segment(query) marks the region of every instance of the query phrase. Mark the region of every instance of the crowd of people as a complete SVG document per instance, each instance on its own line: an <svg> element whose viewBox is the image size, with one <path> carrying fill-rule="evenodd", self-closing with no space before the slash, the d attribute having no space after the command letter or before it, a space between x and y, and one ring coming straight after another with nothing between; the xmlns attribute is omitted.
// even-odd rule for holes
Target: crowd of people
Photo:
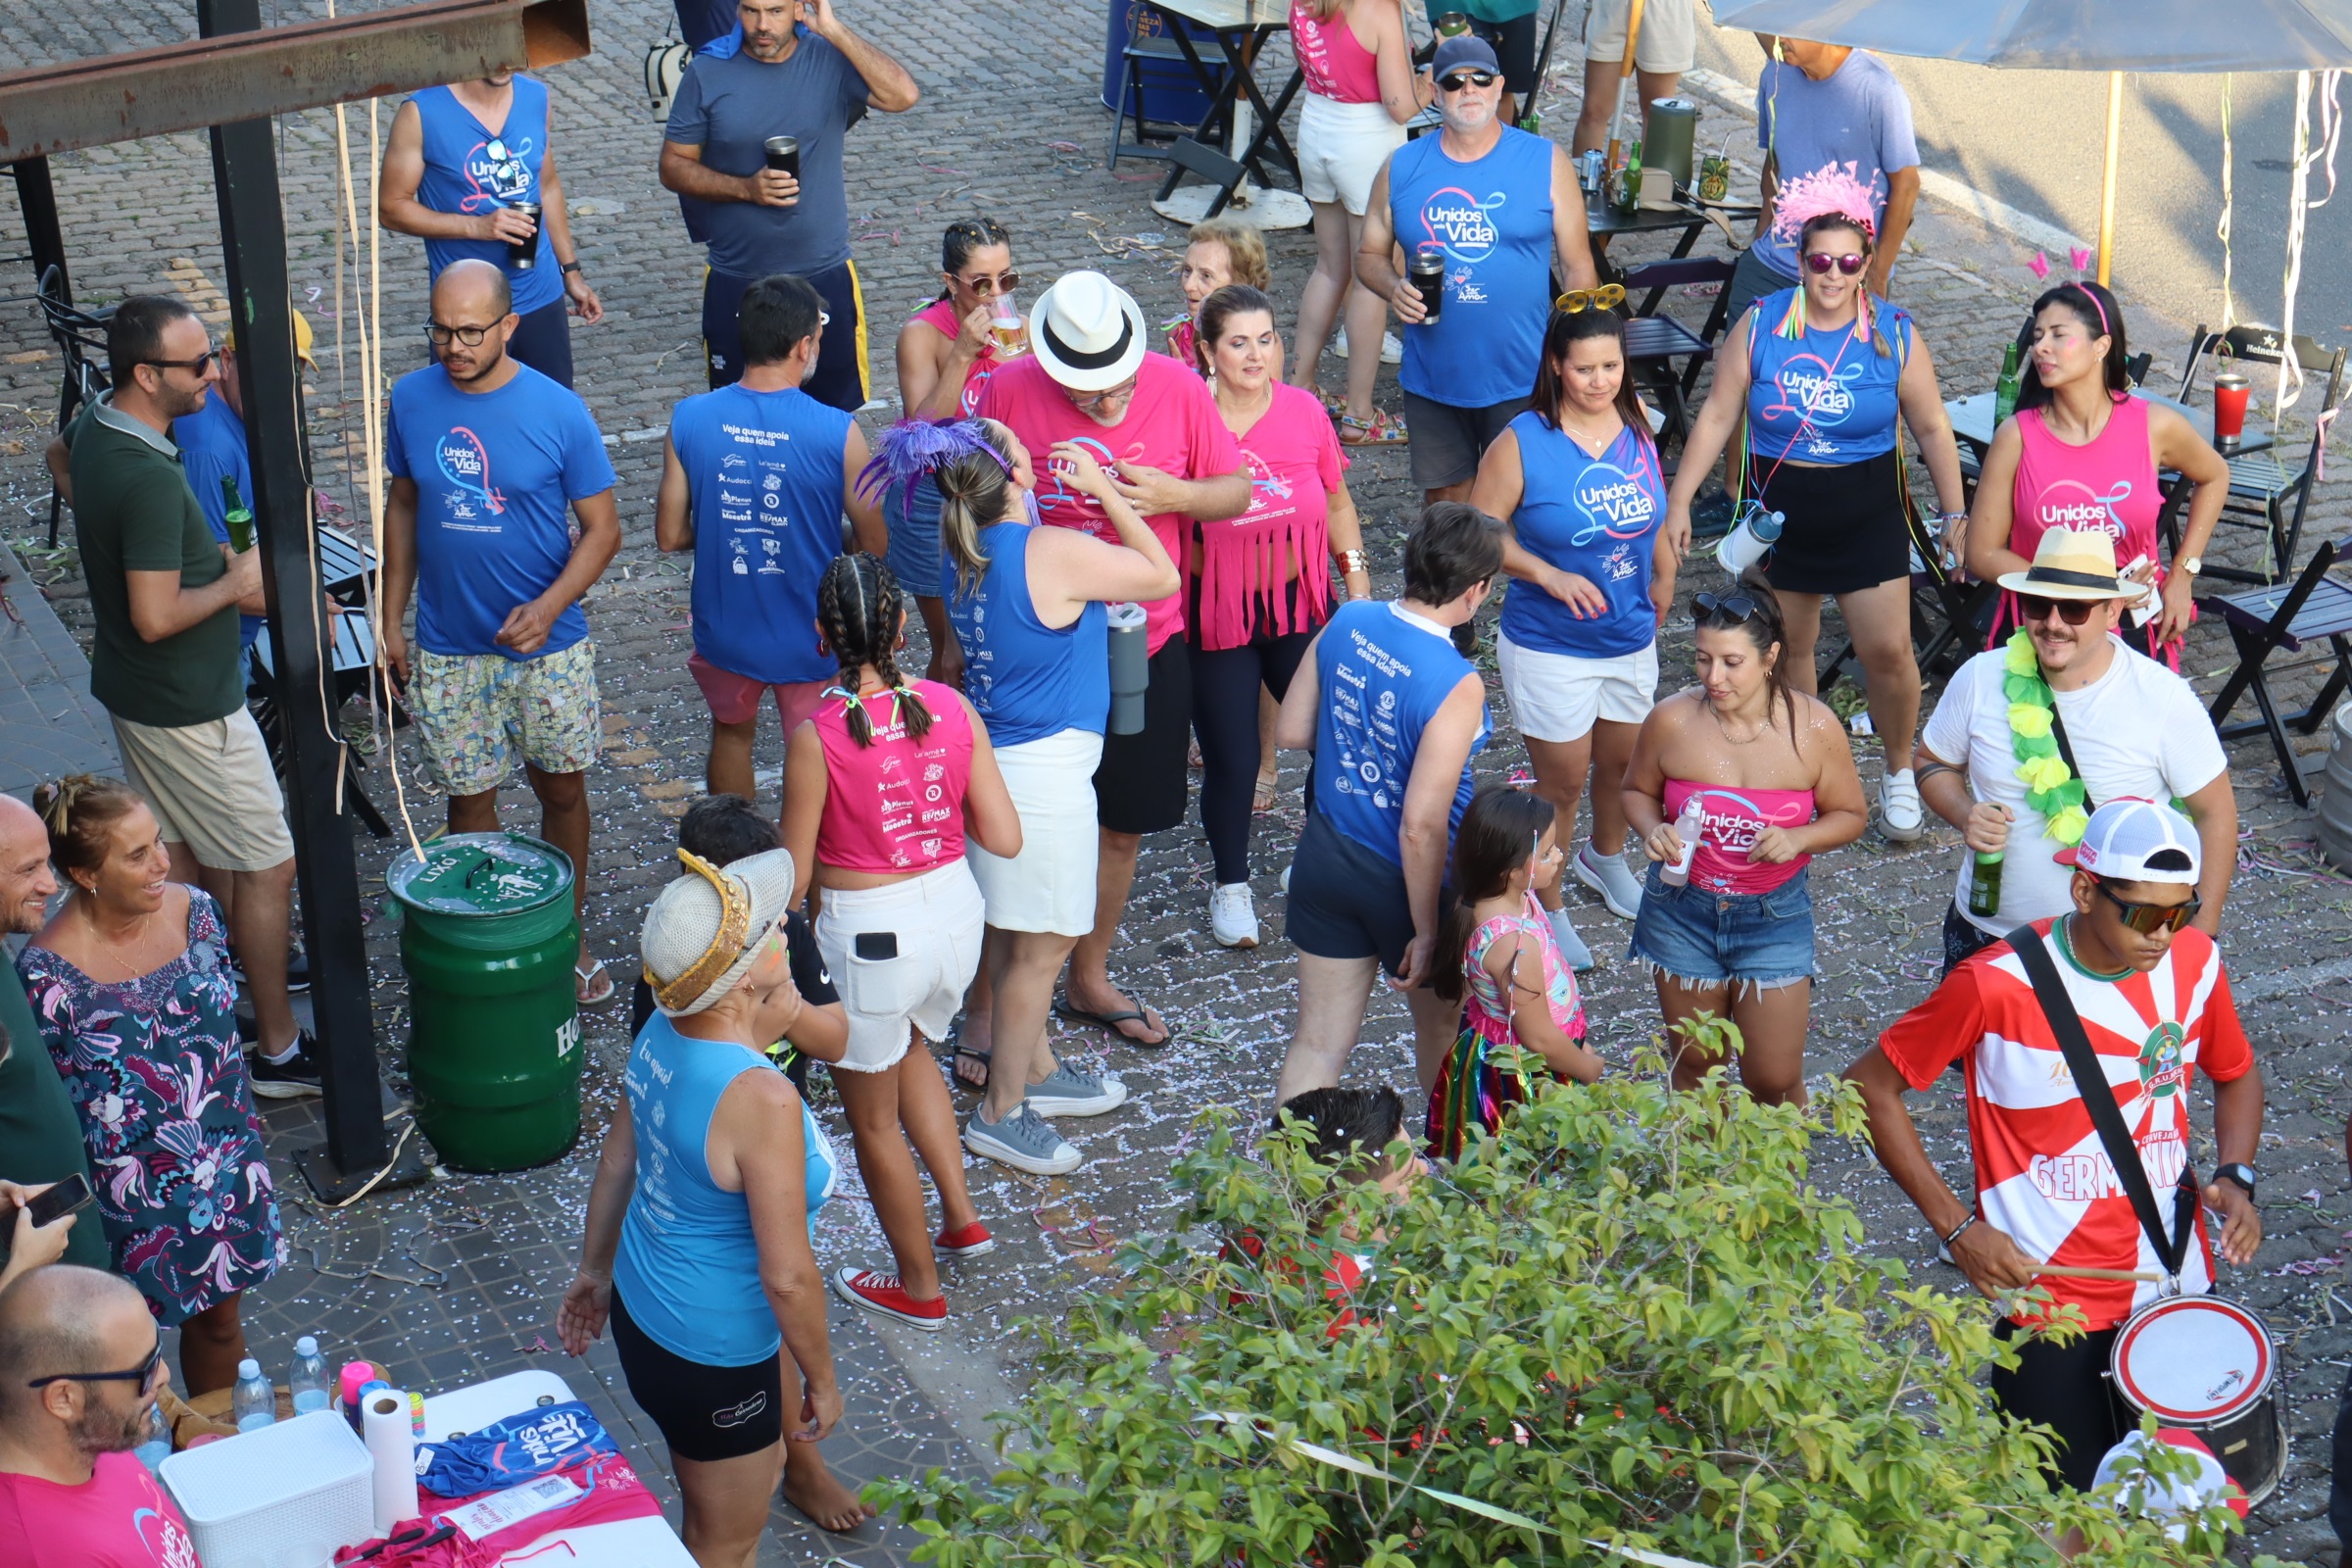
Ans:
<svg viewBox="0 0 2352 1568"><path fill-rule="evenodd" d="M1297 1010L1268 1103L1339 1149L1395 1131L1443 1160L1508 1130L1512 1104L1625 1069L1597 1047L1578 978L1606 947L1650 970L1678 1088L1726 1065L1759 1102L1803 1104L1816 957L1811 862L1870 831L1911 843L1931 810L1962 835L1939 987L1851 1066L1885 1165L1984 1295L2042 1286L2005 1334L2076 1304L2094 1333L1995 1376L1994 1398L2060 1433L2059 1473L2079 1487L2128 1423L2099 1378L2115 1329L2157 1286L2035 1275L2039 1263L2139 1271L2155 1253L2115 1181L2049 1174L2096 1152L2079 1089L2051 1082L2036 956L2053 949L2151 1173L2181 1175L2194 1072L2213 1080L2223 1253L2250 1260L2262 1089L2216 947L2238 831L2227 759L2178 662L2228 468L2184 419L2130 396L2122 307L2095 283L2052 287L2019 327L2025 387L1969 498L1927 342L1888 290L1918 182L1908 104L1867 54L1782 39L1760 94L1764 217L1740 265L1709 396L1670 472L1567 149L1511 122L1532 87L1533 7L1493 0L1416 69L1397 0L1295 0L1316 255L1288 348L1262 238L1232 221L1195 229L1179 279L1188 310L1155 333L1137 299L1098 271L1063 272L1018 313L1014 231L982 215L947 226L937 295L895 338L901 417L870 425L867 312L849 239L844 137L865 112L911 109L913 78L820 0L740 0L729 31L708 19L663 134L659 173L710 259L701 315L710 387L673 411L655 504L658 548L692 558L691 671L710 710L709 796L682 819L678 875L644 914L633 1035L560 1327L571 1352L611 1330L632 1394L666 1439L698 1561L750 1563L774 1491L836 1531L868 1516L816 1448L842 1415L821 1292L922 1330L950 1320L944 1268L994 1249L965 1156L1047 1177L1085 1162L1059 1125L1118 1109L1127 1084L1055 1055L1053 1015L1149 1054L1182 1029L1116 973L1142 843L1187 819L1196 746L1215 944L1264 942L1253 882L1279 858ZM287 1002L292 844L243 672L261 575L208 501L201 421L235 409L233 363L176 298L128 299L108 326L113 387L51 449L91 587L94 693L113 717L125 779L67 778L0 808L0 918L30 939L0 983L0 1195L18 1220L0 1311L0 1532L31 1478L135 1492L113 1455L154 1396L162 1342L133 1374L118 1272L177 1343L189 1393L224 1388L245 1348L237 1303L286 1256L255 1098L317 1093L318 1068ZM586 781L604 741L593 629L579 603L622 550L615 476L590 406L571 389L570 326L602 316L565 225L546 88L507 75L416 93L393 120L379 220L427 241L432 360L391 389L379 640L457 832L492 829L516 762L584 901L594 861ZM1727 453L1726 485L1788 520L1764 564L1687 600L1694 682L1659 696L1701 487ZM1998 620L1928 712L1909 634L1911 578L1923 555L2000 586ZM1418 1116L1342 1087L1384 976L1411 1012ZM1401 444L1423 502L1395 562L1375 561L1346 478L1352 449ZM1855 642L1882 768L1876 803L1815 673L1825 596ZM1964 1069L1978 1193L1954 1195L1923 1152L1902 1097ZM822 1274L811 1225L853 1159L892 1256ZM1307 755L1297 844L1256 846L1285 752ZM1623 6L1592 7L1586 117L1625 60ZM1685 3L1635 55L1645 95L1689 68ZM2152 497L2160 468L2193 487L2180 548L2163 561ZM1500 593L1493 646L1516 744L1499 745L1475 626ZM760 712L772 700L784 734L778 799L756 804ZM804 1094L811 1061L825 1064L852 1145L839 1156ZM96 1210L33 1228L28 1200L78 1178ZM1401 340L1400 412L1373 406L1391 316ZM575 995L595 1007L617 989L583 934ZM1348 363L1343 395L1317 387L1335 325ZM1425 244L1445 251L1435 297L1405 264ZM1709 1017L1740 1026L1736 1062L1703 1045ZM2213 1281L2201 1219L2180 1286ZM1599 943L1577 886L1630 930ZM1918 508L1905 426L1939 511ZM1533 783L1490 783L1506 749Z"/></svg>

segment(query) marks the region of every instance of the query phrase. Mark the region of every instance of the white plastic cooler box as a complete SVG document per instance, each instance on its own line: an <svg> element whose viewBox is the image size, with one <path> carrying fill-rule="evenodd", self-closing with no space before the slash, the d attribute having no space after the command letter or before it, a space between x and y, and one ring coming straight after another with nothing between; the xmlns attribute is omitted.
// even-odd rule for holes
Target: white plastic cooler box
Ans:
<svg viewBox="0 0 2352 1568"><path fill-rule="evenodd" d="M185 1518L205 1568L324 1568L338 1548L372 1540L371 1463L368 1448L337 1411L316 1411L167 1457L158 1472Z"/></svg>

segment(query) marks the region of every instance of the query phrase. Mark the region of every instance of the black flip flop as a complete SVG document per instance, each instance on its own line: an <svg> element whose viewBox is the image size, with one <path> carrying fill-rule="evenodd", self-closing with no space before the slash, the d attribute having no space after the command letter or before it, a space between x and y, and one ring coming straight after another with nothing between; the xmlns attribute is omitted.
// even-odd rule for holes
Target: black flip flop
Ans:
<svg viewBox="0 0 2352 1568"><path fill-rule="evenodd" d="M956 1088L979 1093L985 1093L993 1054L968 1048L958 1038L952 1045L951 1076ZM955 1063L967 1057L982 1064L979 1080L976 1084L956 1067Z"/></svg>
<svg viewBox="0 0 2352 1568"><path fill-rule="evenodd" d="M1173 1031L1167 1027L1163 1017L1159 1026L1164 1037L1156 1041L1139 1040L1117 1027L1122 1022L1135 1021L1152 1028L1149 1015L1151 1008L1147 1003L1142 1008L1100 1013L1080 1009L1069 1004L1064 994L1055 996L1053 1008L1055 1016L1106 1030L1124 1044L1139 1050L1153 1051L1163 1049L1174 1041Z"/></svg>

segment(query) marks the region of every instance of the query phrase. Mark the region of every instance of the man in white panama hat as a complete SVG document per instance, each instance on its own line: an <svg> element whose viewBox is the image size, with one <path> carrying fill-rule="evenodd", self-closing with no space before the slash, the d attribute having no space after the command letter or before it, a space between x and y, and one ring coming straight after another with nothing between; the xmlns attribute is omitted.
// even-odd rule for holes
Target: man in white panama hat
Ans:
<svg viewBox="0 0 2352 1568"><path fill-rule="evenodd" d="M1234 517L1247 510L1251 486L1243 456L1201 378L1170 357L1148 350L1145 318L1133 298L1098 271L1065 273L1039 297L1032 316L1033 353L1001 368L984 390L976 414L1007 424L1031 452L1043 455L1067 442L1092 454L1174 558L1183 559L1185 537L1197 523ZM1184 819L1192 697L1182 591L1145 606L1151 667L1144 727L1138 734L1108 734L1095 778L1101 825L1097 924L1075 949L1060 1013L1112 1031L1128 1044L1156 1049L1173 1037L1153 1007L1117 990L1107 972L1107 956L1129 894L1143 835L1175 827ZM1039 471L1035 495L1043 522L1081 528L1116 544L1100 503L1062 480L1049 460Z"/></svg>
<svg viewBox="0 0 2352 1568"><path fill-rule="evenodd" d="M2084 818L2101 803L2127 798L2181 802L2203 847L2198 927L2216 933L2235 859L2236 807L2220 739L2188 682L2151 659L2132 657L2116 631L2139 585L2120 580L2109 535L2055 528L2041 535L2030 570L2002 575L1999 585L2017 597L2021 629L2006 644L1979 655L1955 673L1924 729L1913 760L1923 803L1965 835L1953 905L1943 916L1946 970L2026 921L2052 917L2069 907L2070 870L2055 858L2080 840ZM1970 908L1970 889L1984 856L1998 856L1998 895L1987 914Z"/></svg>

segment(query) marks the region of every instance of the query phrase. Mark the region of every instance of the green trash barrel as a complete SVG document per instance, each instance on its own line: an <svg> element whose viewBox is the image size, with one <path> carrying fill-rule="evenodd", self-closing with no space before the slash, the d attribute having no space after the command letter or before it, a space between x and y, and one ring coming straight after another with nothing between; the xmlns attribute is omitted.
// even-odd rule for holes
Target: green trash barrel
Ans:
<svg viewBox="0 0 2352 1568"><path fill-rule="evenodd" d="M447 836L426 846L422 863L412 854L401 855L387 873L388 889L404 907L400 954L410 982L409 1076L416 1092L417 1121L447 1165L467 1170L504 1171L543 1164L571 1150L579 1134L582 1053L573 972L579 938L572 894L574 869L563 852L535 838L510 831Z"/></svg>

